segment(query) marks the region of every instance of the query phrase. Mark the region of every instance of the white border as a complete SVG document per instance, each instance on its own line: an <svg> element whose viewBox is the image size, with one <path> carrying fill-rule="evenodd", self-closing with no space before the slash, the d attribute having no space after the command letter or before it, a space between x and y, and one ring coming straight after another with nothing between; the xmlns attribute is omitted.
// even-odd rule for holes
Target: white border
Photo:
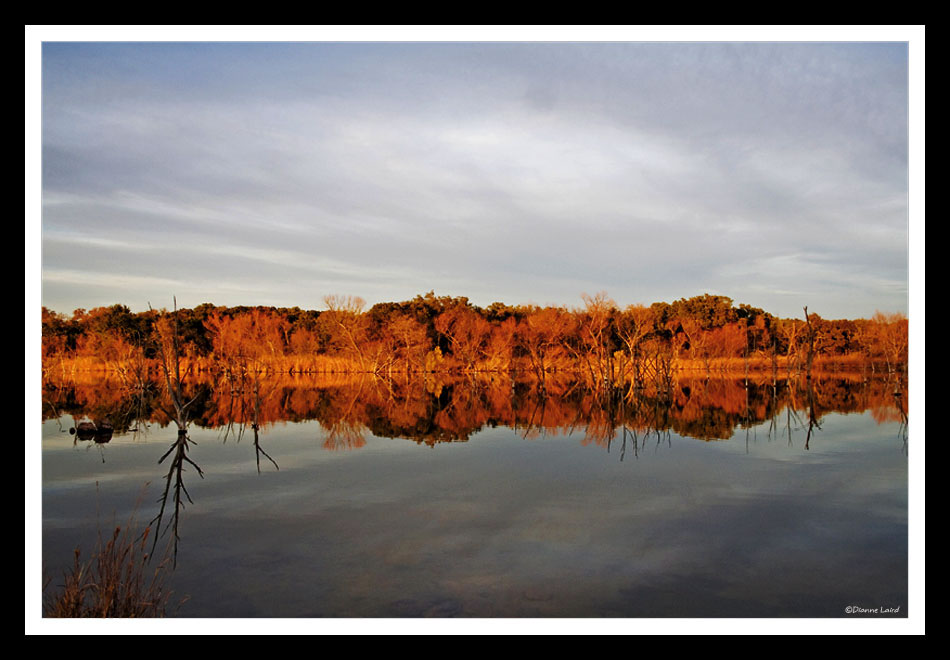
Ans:
<svg viewBox="0 0 950 660"><path fill-rule="evenodd" d="M718 633L772 634L922 634L924 630L924 240L925 26L370 26L25 26L25 299L26 468L25 473L25 623L27 634L136 634L160 632L246 634L274 633L405 634L433 633L554 634ZM41 268L40 245L41 45L43 41L530 41L880 41L909 42L910 279L911 369L910 514L910 585L908 619L632 619L603 620L517 619L450 621L367 619L298 620L265 619L241 620L206 619L150 621L53 621L40 618L39 577L41 573L40 451L38 434L31 433L41 418L39 324Z"/></svg>

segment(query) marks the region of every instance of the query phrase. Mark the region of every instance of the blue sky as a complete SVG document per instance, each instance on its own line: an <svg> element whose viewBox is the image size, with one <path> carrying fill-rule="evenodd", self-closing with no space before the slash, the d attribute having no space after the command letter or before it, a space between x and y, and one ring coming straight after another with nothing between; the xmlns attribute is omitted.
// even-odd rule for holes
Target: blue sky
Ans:
<svg viewBox="0 0 950 660"><path fill-rule="evenodd" d="M492 302L581 305L581 294L605 291L623 306L715 292L784 316L799 316L803 305L827 318L871 316L876 310L908 312L908 46L903 43L635 43L46 43L42 47L42 304L61 312L121 302L133 309L203 303L321 307L324 294L355 294L370 302L408 299L431 289L486 305Z"/></svg>

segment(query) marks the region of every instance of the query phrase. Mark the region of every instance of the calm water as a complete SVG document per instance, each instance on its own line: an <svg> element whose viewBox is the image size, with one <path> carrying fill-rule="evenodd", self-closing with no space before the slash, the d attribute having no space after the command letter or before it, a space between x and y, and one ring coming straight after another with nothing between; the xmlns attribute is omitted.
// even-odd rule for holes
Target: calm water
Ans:
<svg viewBox="0 0 950 660"><path fill-rule="evenodd" d="M897 616L907 616L907 439L903 403L888 383L843 382L754 384L735 381L679 383L673 395L604 398L566 386L545 399L517 383L393 386L264 381L240 390L197 384L188 455L204 472L203 478L187 463L182 476L191 499L180 512L177 566L169 580L177 596L189 596L178 612L181 617L845 617L845 606L899 608ZM157 463L178 436L161 411L160 396L137 398L106 382L44 389L43 456L43 568L57 581L77 545L92 548L98 524L106 530L135 511L143 524L156 515L170 462ZM115 426L113 436L83 439L67 431L81 420L107 417Z"/></svg>

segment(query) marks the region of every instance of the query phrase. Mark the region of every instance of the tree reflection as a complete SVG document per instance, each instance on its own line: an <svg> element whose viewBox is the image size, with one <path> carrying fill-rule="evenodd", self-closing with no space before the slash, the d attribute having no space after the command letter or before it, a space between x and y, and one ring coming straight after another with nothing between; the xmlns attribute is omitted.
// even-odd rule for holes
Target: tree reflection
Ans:
<svg viewBox="0 0 950 660"><path fill-rule="evenodd" d="M150 525L155 525L156 532L153 543L153 554L159 538L171 530L173 542L173 563L177 564L178 543L180 539L179 530L180 511L184 508L184 499L193 504L192 500L185 486L183 476L186 463L194 467L199 476L203 477L203 470L187 456L189 444L197 444L188 437L187 429L179 429L177 437L165 454L159 460L159 464L163 463L171 455L171 459L165 479L165 487L159 500L160 504L159 513L151 520ZM163 523L170 496L172 504L171 521L167 523L163 531Z"/></svg>
<svg viewBox="0 0 950 660"><path fill-rule="evenodd" d="M260 374L255 373L250 375L246 374L235 378L230 375L223 380L223 386L216 389L216 399L220 398L218 418L222 426L224 444L231 436L239 443L249 427L252 431L257 471L261 473L261 456L265 457L279 470L278 464L261 446L261 432L264 425L262 411L268 398L274 395L276 390L273 384L265 386Z"/></svg>
<svg viewBox="0 0 950 660"><path fill-rule="evenodd" d="M897 409L900 420L898 435L902 442L902 451L906 456L908 449L908 424L907 401L904 384L902 379L898 379L893 395L894 403Z"/></svg>
<svg viewBox="0 0 950 660"><path fill-rule="evenodd" d="M224 442L233 436L239 441L250 428L258 474L268 462L279 471L278 462L262 447L265 427L278 422L316 420L321 424L323 449L352 450L365 446L367 435L408 439L432 447L442 443L467 441L482 429L506 425L524 439L581 434L581 444L603 448L623 461L632 453L637 460L651 443L655 449L672 445L672 435L712 442L729 439L740 429L745 429L747 449L757 425L768 423L768 440L785 435L790 448L798 432L804 436L804 450L810 450L825 413L869 411L878 422L898 422L904 452L907 444L907 393L900 380L877 378L855 380L822 378L764 379L684 378L672 382L648 377L626 389L593 388L555 373L547 375L543 389L531 375L479 378L469 375L455 379L437 373L423 379L409 375L393 379L340 377L336 379L254 374L216 379L214 374L182 372L177 362L174 318L170 316L158 341L165 365L157 381L138 385L133 392L107 380L44 382L44 417L58 420L71 413L74 441L92 442L101 449L115 434L134 433L152 423L177 428L174 440L158 461L167 468L157 514L154 518L153 554L159 538L168 538L176 564L181 511L193 501L186 485L188 469L203 477L204 471L192 458L191 426L224 429Z"/></svg>
<svg viewBox="0 0 950 660"><path fill-rule="evenodd" d="M260 413L262 400L260 386L260 382L255 382L253 392L253 417L251 426L253 431L256 463L258 475L261 471L261 456L266 457L274 466L279 471L279 467L275 460L261 447L260 440L260 427L261 417Z"/></svg>
<svg viewBox="0 0 950 660"><path fill-rule="evenodd" d="M152 555L159 539L171 530L173 551L173 565L177 565L180 513L184 506L184 499L193 504L184 482L185 463L190 464L202 478L202 469L187 455L189 446L197 444L188 437L188 411L198 398L197 394L185 402L185 387L182 380L179 346L178 317L177 309L172 314L162 313L155 324L155 338L158 346L162 370L166 387L165 393L171 404L171 410L163 406L166 413L174 422L178 429L176 439L157 463L162 464L167 458L171 457L158 513L149 525L155 525ZM170 496L172 500L171 521L162 528Z"/></svg>
<svg viewBox="0 0 950 660"><path fill-rule="evenodd" d="M343 406L332 408L328 417L320 421L326 432L323 447L330 450L352 449L362 447L366 444L363 434L365 425L354 412L363 390L363 381L361 381L358 388L353 392L348 393L338 399L343 402Z"/></svg>
<svg viewBox="0 0 950 660"><path fill-rule="evenodd" d="M89 411L98 419L121 419L117 433L151 422L187 429L189 424L224 429L224 438L240 438L249 427L254 433L256 461L277 464L261 446L264 428L276 422L317 420L323 428L322 446L336 451L365 447L367 434L379 437L408 438L425 445L465 441L485 427L508 426L525 439L584 432L582 443L613 451L613 442L620 442L623 457L635 445L639 453L647 436L668 444L671 434L708 441L726 440L743 428L751 441L757 425L768 423L768 439L784 434L792 445L795 429L803 429L807 450L826 413L868 411L880 422L900 421L906 428L906 391L885 379L810 378L774 379L678 378L668 390L665 383L646 381L640 386L613 390L591 389L578 381L549 376L542 390L532 376L476 380L467 375L456 379L434 374L432 378L339 378L335 380L304 376L255 376L237 381L219 382L204 374L177 375L171 368L165 376L168 395L139 398L136 417L122 416L120 408L130 409L128 400L101 383L57 385L56 404L43 409L48 418L70 413L81 418Z"/></svg>
<svg viewBox="0 0 950 660"><path fill-rule="evenodd" d="M807 408L808 420L806 439L804 446L805 450L809 450L809 444L814 430L821 430L820 421L820 417L817 410L817 402L811 379L809 378L806 382L807 398L808 404Z"/></svg>

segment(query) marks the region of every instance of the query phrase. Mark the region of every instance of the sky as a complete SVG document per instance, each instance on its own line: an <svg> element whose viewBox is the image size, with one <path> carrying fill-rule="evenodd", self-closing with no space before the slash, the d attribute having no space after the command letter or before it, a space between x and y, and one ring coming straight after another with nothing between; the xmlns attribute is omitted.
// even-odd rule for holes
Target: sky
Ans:
<svg viewBox="0 0 950 660"><path fill-rule="evenodd" d="M716 293L788 318L802 315L802 306L827 318L869 317L877 311L909 312L908 44L897 42L263 42L46 42L41 47L41 302L61 314L120 302L134 311L209 302L219 305L266 305L320 309L327 294L354 295L375 302L407 300L431 290L485 305L493 303L581 306L583 293L605 292L621 306Z"/></svg>

